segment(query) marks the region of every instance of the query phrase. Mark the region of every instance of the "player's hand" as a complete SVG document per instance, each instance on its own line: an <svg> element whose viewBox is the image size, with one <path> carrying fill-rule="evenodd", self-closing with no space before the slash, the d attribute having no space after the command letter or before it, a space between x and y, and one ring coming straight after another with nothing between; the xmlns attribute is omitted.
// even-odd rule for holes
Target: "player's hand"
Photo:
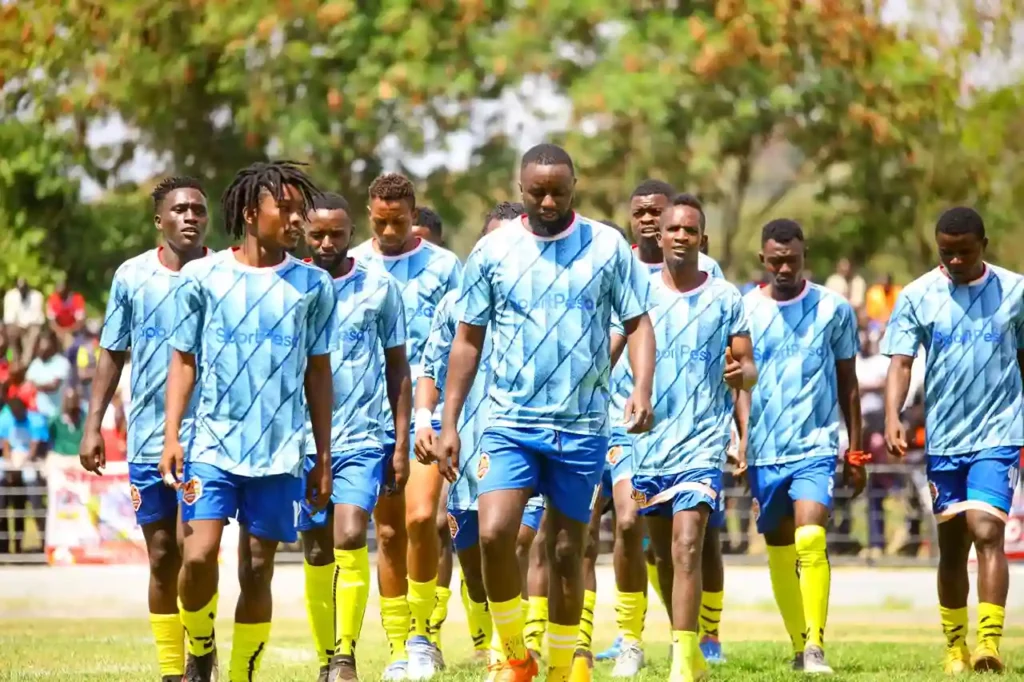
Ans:
<svg viewBox="0 0 1024 682"><path fill-rule="evenodd" d="M106 466L105 453L105 444L101 435L98 431L90 431L85 433L80 444L80 451L79 455L81 464L86 471L102 475L102 469Z"/></svg>
<svg viewBox="0 0 1024 682"><path fill-rule="evenodd" d="M727 347L725 355L724 380L732 389L738 390L743 390L744 376L742 364L733 357L731 349Z"/></svg>
<svg viewBox="0 0 1024 682"><path fill-rule="evenodd" d="M415 436L414 452L417 459L421 464L428 465L437 461L436 449L437 441L437 436L432 427L424 427L416 431Z"/></svg>
<svg viewBox="0 0 1024 682"><path fill-rule="evenodd" d="M443 477L451 483L455 482L458 475L459 465L459 456L461 448L461 441L457 429L445 427L442 430L436 451L439 470Z"/></svg>
<svg viewBox="0 0 1024 682"><path fill-rule="evenodd" d="M183 477L184 457L183 450L179 442L175 441L165 443L163 454L159 463L158 469L166 485L177 488L180 484Z"/></svg>
<svg viewBox="0 0 1024 682"><path fill-rule="evenodd" d="M627 400L624 411L624 423L627 427L627 432L633 434L645 433L651 429L653 425L653 409L649 395L641 395L634 391Z"/></svg>
<svg viewBox="0 0 1024 682"><path fill-rule="evenodd" d="M404 490L409 477L409 450L407 437L396 439L396 445L394 454L389 460L387 464L386 479L388 482L388 494L394 495L401 494Z"/></svg>
<svg viewBox="0 0 1024 682"><path fill-rule="evenodd" d="M888 452L892 455L901 458L905 456L908 447L905 428L900 420L893 420L886 424L885 433L885 439Z"/></svg>
<svg viewBox="0 0 1024 682"><path fill-rule="evenodd" d="M746 454L747 448L747 438L739 438L735 447L727 451L727 462L731 464L734 468L732 474L736 483L740 485L746 485L746 476L748 467Z"/></svg>
<svg viewBox="0 0 1024 682"><path fill-rule="evenodd" d="M314 511L319 511L325 508L329 502L333 491L332 468L330 464L326 465L318 458L308 476L306 483L306 501Z"/></svg>

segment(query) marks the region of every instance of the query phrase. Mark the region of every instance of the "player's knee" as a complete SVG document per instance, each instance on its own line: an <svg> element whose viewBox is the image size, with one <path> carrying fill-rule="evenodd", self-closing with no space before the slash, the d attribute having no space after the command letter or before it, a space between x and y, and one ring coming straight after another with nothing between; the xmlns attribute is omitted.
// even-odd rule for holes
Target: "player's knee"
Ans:
<svg viewBox="0 0 1024 682"><path fill-rule="evenodd" d="M434 535L437 531L435 508L428 503L422 503L420 504L410 504L407 509L406 516L406 524L408 533L411 538L426 538L427 535Z"/></svg>
<svg viewBox="0 0 1024 682"><path fill-rule="evenodd" d="M989 517L972 524L971 533L976 551L981 554L1003 551L1005 539L1005 532L1004 525L994 517Z"/></svg>
<svg viewBox="0 0 1024 682"><path fill-rule="evenodd" d="M672 545L672 560L676 569L689 573L699 572L701 568L701 552L702 542L699 534L691 529L684 529L673 536Z"/></svg>
<svg viewBox="0 0 1024 682"><path fill-rule="evenodd" d="M182 561L181 550L173 536L167 536L164 540L151 543L148 549L148 557L151 576L158 582L164 584L171 584L176 580Z"/></svg>
<svg viewBox="0 0 1024 682"><path fill-rule="evenodd" d="M365 519L354 517L340 517L335 521L334 536L334 548L342 550L357 550L367 545L367 523Z"/></svg>
<svg viewBox="0 0 1024 682"><path fill-rule="evenodd" d="M482 551L486 552L497 547L506 547L510 544L515 543L518 533L518 525L512 525L502 518L494 518L485 519L481 518L479 524L479 540Z"/></svg>
<svg viewBox="0 0 1024 682"><path fill-rule="evenodd" d="M378 522L376 526L376 539L379 550L383 553L387 554L391 552L400 551L405 552L405 543L401 532L395 525L388 523L382 523Z"/></svg>
<svg viewBox="0 0 1024 682"><path fill-rule="evenodd" d="M643 526L640 520L635 506L630 505L624 510L616 509L616 529L619 535L624 538L632 539L639 535L641 542L642 540Z"/></svg>
<svg viewBox="0 0 1024 682"><path fill-rule="evenodd" d="M272 580L274 571L274 560L253 554L248 561L240 562L238 568L238 578L241 591L247 593L268 589Z"/></svg>
<svg viewBox="0 0 1024 682"><path fill-rule="evenodd" d="M548 543L548 556L555 572L560 575L569 575L578 571L582 561L584 547L582 539L578 540L565 531L555 535ZM594 544L595 555L596 557L596 544Z"/></svg>

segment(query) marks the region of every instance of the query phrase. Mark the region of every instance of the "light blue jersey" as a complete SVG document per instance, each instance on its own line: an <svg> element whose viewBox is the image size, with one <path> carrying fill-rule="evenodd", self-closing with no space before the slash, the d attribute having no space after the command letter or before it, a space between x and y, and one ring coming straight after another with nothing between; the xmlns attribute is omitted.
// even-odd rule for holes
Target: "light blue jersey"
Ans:
<svg viewBox="0 0 1024 682"><path fill-rule="evenodd" d="M411 371L413 396L417 379L422 373L423 353L436 309L446 292L458 289L462 280L462 266L454 253L421 239L419 245L413 250L399 256L385 256L375 249L371 240L362 243L350 252L353 257L382 267L399 282L405 311L407 355ZM387 421L392 422L390 404L385 400L383 406Z"/></svg>
<svg viewBox="0 0 1024 682"><path fill-rule="evenodd" d="M402 346L406 341L405 320L400 288L396 280L381 269L356 258L350 271L344 276L334 280L338 337L340 348L331 353L334 392L331 449L335 453L356 449L379 448L383 446L385 435L385 423L382 417L382 406L387 400L383 350ZM307 421L306 454L316 455L316 446L312 436L312 425Z"/></svg>
<svg viewBox="0 0 1024 682"><path fill-rule="evenodd" d="M653 389L654 426L651 431L633 437L633 471L636 476L666 476L694 469L722 468L729 443L732 406L730 391L724 380L725 354L732 337L749 334L741 295L735 287L724 280L708 276L702 285L686 293L677 292L670 288L659 275L652 277L651 301L656 305L650 313L655 332L657 352Z"/></svg>
<svg viewBox="0 0 1024 682"><path fill-rule="evenodd" d="M533 234L520 219L509 221L480 240L467 262L465 283L460 301L460 321L487 327L495 348L501 349L495 360L493 381L490 391L492 426L513 428L526 427L550 429L588 435L608 434L610 356L609 349L611 314L628 321L645 313L650 307L644 297L649 280L647 270L638 266L624 238L613 228L577 215L569 228L553 239Z"/></svg>
<svg viewBox="0 0 1024 682"><path fill-rule="evenodd" d="M926 352L925 378L926 448L928 455L957 455L1005 446L1024 447L1024 404L1017 352L1024 347L1024 276L987 264L985 274L970 284L955 286L942 269L936 268L908 285L899 296L882 342L882 354L914 356L923 344Z"/></svg>
<svg viewBox="0 0 1024 682"><path fill-rule="evenodd" d="M171 271L160 262L160 249L153 249L124 262L116 271L112 283L99 345L109 351L125 351L131 348L130 405L127 420L127 456L129 464L158 463L164 448L165 395L171 349L168 342L175 327L176 306L174 293L182 279L179 272ZM192 428L192 416L198 396L194 395L180 428L180 441L187 444Z"/></svg>
<svg viewBox="0 0 1024 682"><path fill-rule="evenodd" d="M289 256L280 264L270 268L256 268L239 263L230 249L184 266L176 298L178 313L170 343L176 350L197 355L198 379L194 390L199 394L193 442L186 455L186 461L211 466L235 476L260 477L284 474L299 477L303 460L307 409L304 386L307 357L327 354L339 348L333 281L325 271Z"/></svg>
<svg viewBox="0 0 1024 682"><path fill-rule="evenodd" d="M859 348L856 319L853 309L844 298L819 285L806 281L803 293L789 301L775 301L761 288L751 290L743 299L747 314L759 378L751 393L751 410L748 428L748 461L751 466L783 464L817 456L837 458L839 450L839 412L837 386L836 361L855 358Z"/></svg>

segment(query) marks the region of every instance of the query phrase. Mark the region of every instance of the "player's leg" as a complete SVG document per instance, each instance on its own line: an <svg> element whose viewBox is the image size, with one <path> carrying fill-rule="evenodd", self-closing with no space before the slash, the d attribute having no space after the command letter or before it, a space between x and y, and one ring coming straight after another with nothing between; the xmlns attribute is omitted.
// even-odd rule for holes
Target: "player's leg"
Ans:
<svg viewBox="0 0 1024 682"><path fill-rule="evenodd" d="M477 512L472 510L459 510L451 509L448 514L448 522L452 546L458 555L462 576L460 588L475 654L478 659L487 663L494 629L483 580L481 553L479 545L479 525Z"/></svg>
<svg viewBox="0 0 1024 682"><path fill-rule="evenodd" d="M750 466L748 471L754 515L758 532L764 535L773 594L794 650L793 669L803 669L803 654L806 642L806 624L799 577L792 503L788 495L789 477L788 465Z"/></svg>
<svg viewBox="0 0 1024 682"><path fill-rule="evenodd" d="M273 601L271 588L276 552L279 544L293 542L297 539L296 525L299 519L300 500L304 491L303 478L287 475L246 478L240 484L238 520L240 528L238 555L238 576L240 591L236 609L230 665L230 680L248 680L255 677L268 646L272 621Z"/></svg>
<svg viewBox="0 0 1024 682"><path fill-rule="evenodd" d="M672 607L674 572L672 556L673 520L669 510L661 507L643 510L642 515L647 530L648 544L647 552L649 556L648 560L654 568L652 584L660 584L658 595L663 601L671 626L672 618Z"/></svg>
<svg viewBox="0 0 1024 682"><path fill-rule="evenodd" d="M536 658L540 657L539 647L535 650L530 648L530 641L526 637L530 627L531 612L533 608L532 598L529 592L531 567L533 556L532 550L537 538L543 520L544 512L543 498L534 497L528 502L524 514L517 539L517 556L519 563L520 583L523 588L522 604L526 624L524 628L524 635L529 653ZM544 605L544 623L546 626L547 610L547 602L545 598Z"/></svg>
<svg viewBox="0 0 1024 682"><path fill-rule="evenodd" d="M613 472L613 492L616 536L613 552L614 571L616 582L616 613L619 635L622 640L621 649L612 673L613 677L633 678L644 665L644 656L641 646L645 615L647 607L647 578L646 563L643 557L645 531L636 501L632 498L631 467L625 471L617 465Z"/></svg>
<svg viewBox="0 0 1024 682"><path fill-rule="evenodd" d="M670 617L672 571L670 554L665 559L660 561L655 552L651 538L651 520L648 516L644 519L646 534L644 553L649 586L655 591L656 595Z"/></svg>
<svg viewBox="0 0 1024 682"><path fill-rule="evenodd" d="M594 625L594 612L596 605L596 565L599 553L600 529L603 512L611 507L610 488L608 497L599 496L591 514L588 524L582 562L583 580L583 598L579 632L576 644L575 657L584 657L592 668L593 662L592 644Z"/></svg>
<svg viewBox="0 0 1024 682"><path fill-rule="evenodd" d="M429 622L435 603L439 555L436 519L440 498L442 478L436 464L425 465L412 458L410 462L410 478L405 490L406 512L406 525L408 536L408 605L411 619L410 636L407 643L409 662L408 674L410 679L423 680L433 677L437 669L443 668L439 649L431 643L428 637Z"/></svg>
<svg viewBox="0 0 1024 682"><path fill-rule="evenodd" d="M377 569L380 599L381 622L390 648L390 661L382 679L405 679L408 665L406 643L410 622L410 615L407 597L408 589L406 568L408 544L405 523L405 496L385 488L378 501L374 511L377 551ZM385 448L388 457L393 456L393 442L389 448Z"/></svg>
<svg viewBox="0 0 1024 682"><path fill-rule="evenodd" d="M448 606L452 593L450 588L453 571L453 550L448 520L448 512L445 504L439 502L435 521L440 551L437 573L437 582L435 604L431 614L428 626L428 635L431 642L441 650L441 630L448 614ZM449 485L448 480L443 480L440 496L441 501L447 500Z"/></svg>
<svg viewBox="0 0 1024 682"><path fill-rule="evenodd" d="M1012 447L987 449L975 454L967 475L967 526L974 543L978 564L978 643L972 658L972 666L975 671L987 671L1002 672L1003 666L999 650L1005 617L1005 608L1009 585L1009 569L1004 547L1006 519L1019 478L1020 449Z"/></svg>
<svg viewBox="0 0 1024 682"><path fill-rule="evenodd" d="M305 605L320 669L320 682L326 682L331 657L335 654L335 631L334 592L335 572L333 527L334 523L333 507L314 514L310 512L306 505L302 503L297 526L300 536L304 558ZM309 473L315 462L315 457L307 456L304 461L305 475Z"/></svg>
<svg viewBox="0 0 1024 682"><path fill-rule="evenodd" d="M165 682L178 681L185 672L184 632L179 613L177 598L177 583L181 562L181 549L178 542L180 518L175 490L164 484L156 466L148 464L129 464L132 503L146 543L150 573L148 591L148 602L151 628L156 646L160 673Z"/></svg>
<svg viewBox="0 0 1024 682"><path fill-rule="evenodd" d="M795 530L794 541L800 569L799 580L808 638L804 650L804 670L809 673L832 673L824 657L824 637L827 620L831 582L831 570L827 550L826 531L832 506L837 459L832 457L813 457L794 466L788 495L793 502Z"/></svg>
<svg viewBox="0 0 1024 682"><path fill-rule="evenodd" d="M547 628L549 612L548 603L549 580L544 515L542 517L529 553L529 566L527 572L526 592L528 597L528 603L525 628L525 639L528 649L535 658L540 659Z"/></svg>
<svg viewBox="0 0 1024 682"><path fill-rule="evenodd" d="M209 682L218 668L214 626L217 611L219 570L218 559L224 525L238 513L240 499L240 491L235 477L211 465L186 462L180 494L182 523L182 564L178 579L179 614L185 631L187 654L185 677L188 681Z"/></svg>
<svg viewBox="0 0 1024 682"><path fill-rule="evenodd" d="M713 664L725 662L718 634L722 616L724 597L724 564L723 560L721 530L724 526L724 505L720 505L710 516L704 537L702 552L702 594L700 608L700 647L706 661Z"/></svg>
<svg viewBox="0 0 1024 682"><path fill-rule="evenodd" d="M705 669L704 660L699 648L697 635L702 587L702 550L704 542L704 533L710 508L707 504L680 501L678 497L673 505L671 550L674 573L672 596L672 630L673 658L669 681L674 682L687 682L702 679Z"/></svg>

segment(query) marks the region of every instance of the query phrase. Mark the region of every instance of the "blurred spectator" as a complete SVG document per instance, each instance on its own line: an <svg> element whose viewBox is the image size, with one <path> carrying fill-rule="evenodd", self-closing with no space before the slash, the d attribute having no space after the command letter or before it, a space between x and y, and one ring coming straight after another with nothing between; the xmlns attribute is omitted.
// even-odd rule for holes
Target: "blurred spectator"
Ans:
<svg viewBox="0 0 1024 682"><path fill-rule="evenodd" d="M20 552L25 529L25 519L29 504L36 511L43 510L43 496L37 492L30 492L26 489L41 487L44 483L40 470L45 444L49 436L46 421L40 414L27 408L24 402L17 398L12 398L0 414L0 444L3 454L1 471L3 491L0 495L0 509L5 511L9 505L14 509L13 529L10 536L15 554ZM37 523L40 534L44 533L45 518L39 517ZM1 542L0 549L7 549Z"/></svg>
<svg viewBox="0 0 1024 682"><path fill-rule="evenodd" d="M903 288L894 284L892 275L888 274L882 282L871 286L868 290L866 296L866 313L871 322L883 326L887 324L899 294Z"/></svg>
<svg viewBox="0 0 1024 682"><path fill-rule="evenodd" d="M852 264L848 259L843 258L838 261L835 272L826 279L825 286L846 298L854 308L860 308L865 304L866 284L864 278L853 272Z"/></svg>
<svg viewBox="0 0 1024 682"><path fill-rule="evenodd" d="M86 316L85 301L81 294L70 289L65 276L61 276L57 283L54 293L49 297L46 312L50 328L56 333L62 348L67 349L71 344L75 336L84 325Z"/></svg>
<svg viewBox="0 0 1024 682"><path fill-rule="evenodd" d="M440 216L434 211L427 207L417 207L417 214L415 223L412 228L412 232L415 236L428 241L439 246L444 246L443 233L443 224Z"/></svg>
<svg viewBox="0 0 1024 682"><path fill-rule="evenodd" d="M67 355L72 367L71 382L78 389L84 404L87 406L91 396L91 392L100 354L99 339L101 324L98 320L90 319L86 323L82 333L78 335L70 348Z"/></svg>
<svg viewBox="0 0 1024 682"><path fill-rule="evenodd" d="M62 392L62 408L61 413L51 418L49 425L49 436L52 452L58 455L67 456L77 456L84 431L84 414L82 408L82 401L78 392L74 387L66 387Z"/></svg>
<svg viewBox="0 0 1024 682"><path fill-rule="evenodd" d="M101 435L104 439L107 462L126 460L126 452L127 424L126 415L129 408L131 398L130 393L131 359L130 354L126 359L121 377L110 405L101 422Z"/></svg>
<svg viewBox="0 0 1024 682"><path fill-rule="evenodd" d="M863 425L863 440L865 449L871 453L875 463L885 463L887 459L884 437L884 394L886 377L890 359L879 353L877 334L869 333L862 343L861 350L856 360L856 371L860 390ZM877 559L883 555L886 543L884 512L884 500L888 490L895 482L890 474L870 473L866 490L868 509L869 535L868 558Z"/></svg>
<svg viewBox="0 0 1024 682"><path fill-rule="evenodd" d="M9 374L10 366L17 361L16 354L14 350L10 347L9 340L5 327L0 326L0 384L6 384L9 379Z"/></svg>
<svg viewBox="0 0 1024 682"><path fill-rule="evenodd" d="M49 330L45 330L40 336L36 356L29 365L25 379L36 387L36 410L47 420L60 413L61 389L69 380L71 373L71 365L67 358L58 351L56 336Z"/></svg>
<svg viewBox="0 0 1024 682"><path fill-rule="evenodd" d="M41 292L30 287L24 278L18 278L15 288L8 291L4 298L4 323L7 328L11 345L18 357L18 360L24 364L28 363L33 353L38 333L46 322L43 296Z"/></svg>
<svg viewBox="0 0 1024 682"><path fill-rule="evenodd" d="M9 368L9 374L5 390L5 398L7 402L16 398L20 400L32 411L36 411L36 389L34 385L26 380L26 368L22 365L18 363L12 363Z"/></svg>

